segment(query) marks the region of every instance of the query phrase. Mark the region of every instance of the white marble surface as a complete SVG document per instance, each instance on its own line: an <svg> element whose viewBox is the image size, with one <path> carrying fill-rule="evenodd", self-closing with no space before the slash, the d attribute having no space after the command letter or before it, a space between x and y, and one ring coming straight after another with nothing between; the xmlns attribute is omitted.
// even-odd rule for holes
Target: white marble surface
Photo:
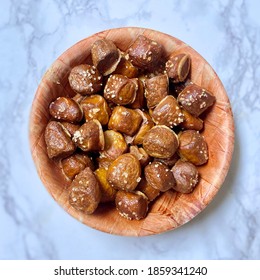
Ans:
<svg viewBox="0 0 260 280"><path fill-rule="evenodd" d="M220 0L212 1L200 0L180 1L130 0L102 1L60 0L0 0L0 63L1 67L0 84L0 211L0 259L260 259L260 131L259 127L260 111L260 36L259 0ZM138 26L156 29L179 38L192 46L212 65L223 82L232 103L236 128L236 140L234 154L230 170L223 186L211 204L192 221L178 229L161 235L138 238L112 236L87 227L72 218L57 205L47 192L38 177L31 158L28 139L28 122L31 104L38 84L45 71L56 58L69 47L81 39L101 30L122 26Z"/></svg>

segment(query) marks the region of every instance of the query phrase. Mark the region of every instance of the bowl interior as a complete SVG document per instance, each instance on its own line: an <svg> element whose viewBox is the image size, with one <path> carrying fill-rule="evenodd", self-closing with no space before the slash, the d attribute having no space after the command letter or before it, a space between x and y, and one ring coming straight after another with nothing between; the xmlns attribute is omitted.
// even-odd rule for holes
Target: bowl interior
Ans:
<svg viewBox="0 0 260 280"><path fill-rule="evenodd" d="M32 156L41 180L54 199L71 215L85 224L96 229L113 234L133 236L141 236L161 233L178 227L189 221L206 207L213 198L221 186L229 169L234 143L234 128L231 107L225 90L220 80L212 68L198 53L185 43L171 36L157 31L140 28L119 28L104 31L93 35L77 43L61 55L51 66L45 74L37 90L32 106L30 118L30 140ZM205 127L203 134L208 144L209 152L209 160L206 165L199 167L200 179L199 183L191 194L181 194L171 191L164 193L152 204L148 215L145 219L138 221L129 221L121 217L111 205L102 205L93 215L85 215L71 207L68 202L68 187L69 183L64 177L59 167L51 160L47 156L44 138L44 130L50 118L48 107L51 102L59 96L73 96L74 92L70 88L68 82L68 75L72 67L82 63L91 63L90 49L95 40L105 38L112 40L123 51L127 49L140 33L157 41L163 45L167 54L189 53L192 59L191 80L216 95L216 102L208 113L204 123Z"/></svg>

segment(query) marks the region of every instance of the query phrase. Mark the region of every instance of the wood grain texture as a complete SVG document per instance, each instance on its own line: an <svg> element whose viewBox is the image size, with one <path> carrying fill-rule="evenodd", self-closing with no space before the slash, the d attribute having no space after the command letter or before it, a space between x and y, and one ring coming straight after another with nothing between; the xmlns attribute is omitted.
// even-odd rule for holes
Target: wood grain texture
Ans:
<svg viewBox="0 0 260 280"><path fill-rule="evenodd" d="M83 223L93 228L112 234L131 236L142 236L156 234L174 229L191 220L207 206L220 188L226 176L230 165L234 144L234 126L232 112L226 92L219 78L209 64L193 49L178 39L157 31L140 28L119 28L100 32L77 43L59 57L45 74L37 90L32 106L30 118L30 136L31 152L38 173L44 185L55 200L71 215ZM150 211L147 217L140 221L129 221L119 216L113 206L103 205L92 215L85 215L71 207L68 202L68 184L57 164L47 158L46 147L44 140L44 131L50 116L48 110L49 103L59 96L71 96L73 93L68 84L68 75L71 68L81 63L90 62L90 48L94 41L100 38L112 39L121 50L126 50L140 33L159 42L165 47L167 55L173 53L177 54L182 52L191 54L192 59L191 80L216 95L216 102L207 115L203 134L209 146L209 160L206 165L199 167L201 177L198 185L191 194L181 194L171 191L165 193L151 205Z"/></svg>

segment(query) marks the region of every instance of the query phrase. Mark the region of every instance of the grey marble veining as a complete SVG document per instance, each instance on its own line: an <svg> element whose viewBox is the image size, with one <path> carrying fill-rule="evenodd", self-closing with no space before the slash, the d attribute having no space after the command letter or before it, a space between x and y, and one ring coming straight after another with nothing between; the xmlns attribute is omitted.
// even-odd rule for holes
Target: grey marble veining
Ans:
<svg viewBox="0 0 260 280"><path fill-rule="evenodd" d="M1 67L0 84L0 217L1 221L0 240L0 259L260 259L260 178L259 173L260 159L259 130L260 108L260 23L259 15L260 5L258 1L223 0L213 1L198 0L194 1L176 1L134 0L130 1L120 0L113 1L47 0L36 1L30 0L1 0L0 5L0 63ZM128 238L110 235L88 228L72 218L58 206L48 194L38 177L31 158L28 139L28 123L31 104L37 87L43 74L57 57L69 47L78 41L96 32L106 29L121 26L140 26L159 30L183 40L199 52L214 68L225 86L232 104L236 129L236 143L231 167L225 182L213 202L200 214L190 222L178 229L161 235L141 238Z"/></svg>

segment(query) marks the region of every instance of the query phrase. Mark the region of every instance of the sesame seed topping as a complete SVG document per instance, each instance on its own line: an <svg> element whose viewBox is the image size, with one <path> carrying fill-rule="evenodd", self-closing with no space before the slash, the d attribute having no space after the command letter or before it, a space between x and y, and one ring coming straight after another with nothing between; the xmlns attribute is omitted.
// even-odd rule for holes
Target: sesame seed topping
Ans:
<svg viewBox="0 0 260 280"><path fill-rule="evenodd" d="M206 102L205 101L200 104L200 109L202 109L206 107Z"/></svg>

